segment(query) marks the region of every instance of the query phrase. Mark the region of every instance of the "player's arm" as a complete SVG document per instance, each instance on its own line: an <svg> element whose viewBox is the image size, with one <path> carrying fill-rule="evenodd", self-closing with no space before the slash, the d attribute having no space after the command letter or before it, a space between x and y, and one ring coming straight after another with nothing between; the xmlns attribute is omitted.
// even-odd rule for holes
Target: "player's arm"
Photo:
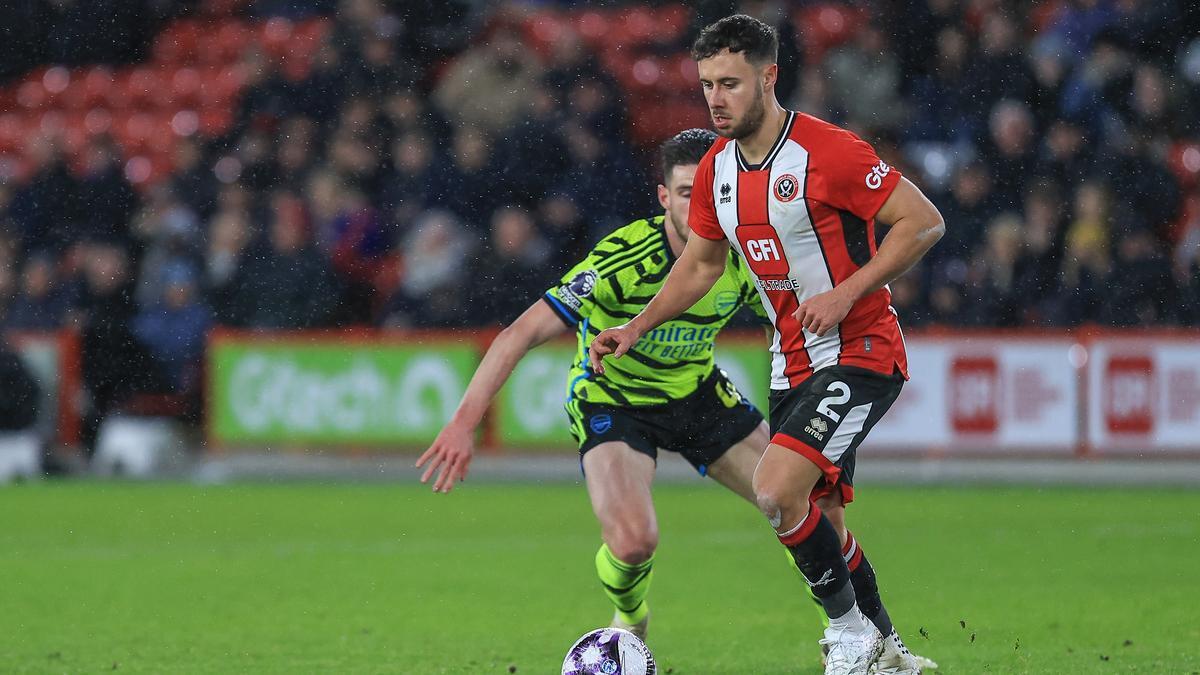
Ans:
<svg viewBox="0 0 1200 675"><path fill-rule="evenodd" d="M899 184L882 206L876 217L876 221L892 226L873 259L839 285L845 287L845 292L856 300L883 287L912 268L945 233L945 225L941 214L917 187L902 176Z"/></svg>
<svg viewBox="0 0 1200 675"><path fill-rule="evenodd" d="M603 374L602 356L610 354L617 358L621 357L647 332L682 313L704 297L724 272L729 253L729 244L723 237L719 240L696 236L690 236L681 255L670 271L663 286L642 311L627 323L601 332L592 341L589 348L589 361L594 373Z"/></svg>
<svg viewBox="0 0 1200 675"><path fill-rule="evenodd" d="M493 398L510 376L517 364L529 350L566 331L568 327L545 301L537 301L514 322L502 331L491 344L472 378L456 411L430 447L416 462L417 467L429 464L421 478L422 483L427 482L440 467L440 474L432 487L435 492L449 492L456 481L465 479L474 449L474 434Z"/></svg>
<svg viewBox="0 0 1200 675"><path fill-rule="evenodd" d="M945 227L941 214L917 187L902 176L897 185L875 215L875 220L892 226L880 246L875 257L832 290L806 300L796 313L796 317L807 330L819 336L823 335L842 321L859 299L883 287L910 269L944 235Z"/></svg>

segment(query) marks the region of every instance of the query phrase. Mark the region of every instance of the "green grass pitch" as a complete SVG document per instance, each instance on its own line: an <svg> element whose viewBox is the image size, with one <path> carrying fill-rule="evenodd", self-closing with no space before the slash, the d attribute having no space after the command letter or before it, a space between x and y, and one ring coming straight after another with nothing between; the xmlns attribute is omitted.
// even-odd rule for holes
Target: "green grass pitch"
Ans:
<svg viewBox="0 0 1200 675"><path fill-rule="evenodd" d="M556 673L566 648L580 635L611 617L591 567L598 535L582 485L466 484L447 497L417 485L310 484L206 486L86 482L33 484L0 489L0 672L289 673ZM866 488L851 509L851 522L880 574L886 602L912 648L941 662L941 673L1200 673L1200 492L1112 489ZM653 589L650 643L664 673L675 675L819 673L816 618L764 522L753 509L710 484L658 486L661 544Z"/></svg>

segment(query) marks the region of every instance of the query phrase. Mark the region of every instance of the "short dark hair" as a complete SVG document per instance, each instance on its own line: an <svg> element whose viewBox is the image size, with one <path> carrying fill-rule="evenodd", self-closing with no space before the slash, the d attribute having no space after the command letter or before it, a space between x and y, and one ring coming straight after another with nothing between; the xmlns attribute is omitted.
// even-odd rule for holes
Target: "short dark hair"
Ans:
<svg viewBox="0 0 1200 675"><path fill-rule="evenodd" d="M715 133L707 129L692 128L680 132L662 144L660 148L660 158L663 174L663 183L666 184L674 167L682 165L698 164L717 138Z"/></svg>
<svg viewBox="0 0 1200 675"><path fill-rule="evenodd" d="M758 65L776 62L778 57L778 35L776 30L764 22L744 14L736 14L724 18L704 28L693 44L691 54L694 60L699 61L713 56L722 50L727 49L733 53L743 53L748 62Z"/></svg>

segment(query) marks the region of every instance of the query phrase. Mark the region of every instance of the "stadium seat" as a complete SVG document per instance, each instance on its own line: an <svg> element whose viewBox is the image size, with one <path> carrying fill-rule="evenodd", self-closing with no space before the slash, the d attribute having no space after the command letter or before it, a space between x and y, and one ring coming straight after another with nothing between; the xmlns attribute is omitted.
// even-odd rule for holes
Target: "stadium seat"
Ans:
<svg viewBox="0 0 1200 675"><path fill-rule="evenodd" d="M41 442L36 432L30 431L23 432L0 432L0 484L6 483L18 478L33 478L39 475L41 471Z"/></svg>
<svg viewBox="0 0 1200 675"><path fill-rule="evenodd" d="M575 27L579 34L590 47L598 50L612 45L610 32L611 22L608 14L600 11L590 10L575 15Z"/></svg>
<svg viewBox="0 0 1200 675"><path fill-rule="evenodd" d="M654 105L645 105L632 108L630 112L631 136L635 143L648 146L656 144L672 136L680 130L694 127L707 128L710 124L706 107L695 96L679 97L657 99Z"/></svg>
<svg viewBox="0 0 1200 675"><path fill-rule="evenodd" d="M827 50L840 45L851 39L866 18L861 10L837 4L815 4L798 9L793 15L793 21L803 35L806 52L806 60L810 63L818 63Z"/></svg>
<svg viewBox="0 0 1200 675"><path fill-rule="evenodd" d="M140 477L149 477L180 462L186 448L184 439L175 420L163 417L148 417L128 415L111 415L103 420L99 430L92 464L98 474Z"/></svg>

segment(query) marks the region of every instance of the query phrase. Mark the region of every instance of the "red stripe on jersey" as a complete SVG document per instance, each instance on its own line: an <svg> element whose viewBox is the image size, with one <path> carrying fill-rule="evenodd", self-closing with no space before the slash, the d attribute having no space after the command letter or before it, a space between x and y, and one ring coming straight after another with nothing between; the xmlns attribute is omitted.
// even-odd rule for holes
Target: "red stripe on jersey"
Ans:
<svg viewBox="0 0 1200 675"><path fill-rule="evenodd" d="M759 278L787 278L787 264L784 258L782 270L770 270L774 272L784 271L782 275L764 275L748 249L743 232L767 229L776 243L780 240L769 220L770 170L753 171L739 171L737 196L739 241L748 264ZM799 302L793 290L765 291L775 313L775 327L781 338L780 349L785 358L784 374L791 386L796 386L810 374L810 359L804 347L805 339L802 325L795 319L794 314L799 308ZM782 245L777 243L778 253L782 256Z"/></svg>
<svg viewBox="0 0 1200 675"><path fill-rule="evenodd" d="M838 211L816 200L809 200L809 213L812 220L812 226L818 239L834 286L841 283L859 269L852 260L848 251L841 217Z"/></svg>
<svg viewBox="0 0 1200 675"><path fill-rule="evenodd" d="M770 177L769 171L762 170L758 171L738 171L738 225L769 224L768 203L768 185Z"/></svg>
<svg viewBox="0 0 1200 675"><path fill-rule="evenodd" d="M841 365L856 366L889 375L898 369L907 379L907 360L896 316L890 308L890 292L885 288L870 293L856 302L838 327L842 345L837 362ZM874 221L858 221L857 226L865 227L865 232L847 233L842 213L818 201L812 201L810 213L834 285L840 284L860 269L852 258L847 244L848 236L865 237L872 257L875 253Z"/></svg>

